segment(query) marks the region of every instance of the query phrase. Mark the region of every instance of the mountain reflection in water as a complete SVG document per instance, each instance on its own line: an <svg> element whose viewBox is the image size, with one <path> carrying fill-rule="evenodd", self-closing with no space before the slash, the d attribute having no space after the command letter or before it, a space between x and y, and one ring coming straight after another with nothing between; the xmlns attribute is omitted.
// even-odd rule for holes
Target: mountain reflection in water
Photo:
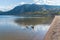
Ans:
<svg viewBox="0 0 60 40"><path fill-rule="evenodd" d="M16 20L18 17L15 17L15 16L5 16L3 15L3 16L0 16L0 40L43 40L43 39L48 29L49 29L49 24L41 24L41 23L39 23L36 21L36 19L34 19L35 20L35 22L33 20L29 21L30 19L28 20L27 19L23 21L22 19L24 19L24 18L18 18L21 19L19 23L18 22L16 22ZM34 25L34 29L31 28L31 25ZM28 25L28 28L26 28L26 25ZM41 22L39 21L39 22ZM37 23L36 22L37 22Z"/></svg>

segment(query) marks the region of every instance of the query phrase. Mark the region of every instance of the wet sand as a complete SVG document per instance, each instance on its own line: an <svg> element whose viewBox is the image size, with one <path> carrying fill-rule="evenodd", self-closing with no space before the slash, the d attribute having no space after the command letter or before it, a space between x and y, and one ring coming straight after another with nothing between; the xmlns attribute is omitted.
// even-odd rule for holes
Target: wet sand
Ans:
<svg viewBox="0 0 60 40"><path fill-rule="evenodd" d="M50 27L50 28L45 36L44 40L60 40L60 16L55 16L55 17Z"/></svg>

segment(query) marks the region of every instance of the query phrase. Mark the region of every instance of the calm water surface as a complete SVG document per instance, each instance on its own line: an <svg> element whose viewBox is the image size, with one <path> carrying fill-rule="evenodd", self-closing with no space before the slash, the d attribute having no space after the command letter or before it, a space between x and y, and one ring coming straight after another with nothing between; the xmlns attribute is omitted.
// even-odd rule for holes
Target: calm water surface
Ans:
<svg viewBox="0 0 60 40"><path fill-rule="evenodd" d="M28 22L28 23L24 21L22 22L22 20L20 20L21 21L21 23L17 23L15 22L16 19L19 18L19 19L24 19L23 17L16 17L16 16L4 16L4 15L3 16L0 16L0 40L43 40L46 33L48 30L50 26L49 26L49 24L42 24L41 23L40 24L38 23L38 24L34 24L34 23L33 24L31 22ZM34 29L31 28L31 25L34 25ZM28 25L28 28L25 27ZM31 20L32 22L35 22ZM36 21L37 22L37 21ZM25 23L26 23L26 24ZM25 25L24 24L25 24ZM30 25L29 25L30 24Z"/></svg>

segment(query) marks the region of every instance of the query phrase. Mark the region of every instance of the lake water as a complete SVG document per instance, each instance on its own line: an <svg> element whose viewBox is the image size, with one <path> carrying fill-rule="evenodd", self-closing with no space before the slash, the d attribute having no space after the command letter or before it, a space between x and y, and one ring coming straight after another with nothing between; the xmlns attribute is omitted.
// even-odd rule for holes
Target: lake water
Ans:
<svg viewBox="0 0 60 40"><path fill-rule="evenodd" d="M43 23L43 24L41 24L42 22L40 21L38 22L38 20L35 20L35 19L38 19L36 18L34 19L32 18L33 20L31 20L31 18L28 19L28 18L24 18L24 17L8 16L6 15L4 16L4 15L0 15L0 40L43 40L45 35L47 32L50 26L50 24L48 24L45 22L46 24ZM34 26L34 29L31 28L32 25ZM19 20L15 22L15 20ZM33 20L35 20L34 22ZM28 28L26 26L28 26ZM39 18L38 18L39 19ZM24 20L23 20L24 19ZM41 23L40 22L41 22Z"/></svg>

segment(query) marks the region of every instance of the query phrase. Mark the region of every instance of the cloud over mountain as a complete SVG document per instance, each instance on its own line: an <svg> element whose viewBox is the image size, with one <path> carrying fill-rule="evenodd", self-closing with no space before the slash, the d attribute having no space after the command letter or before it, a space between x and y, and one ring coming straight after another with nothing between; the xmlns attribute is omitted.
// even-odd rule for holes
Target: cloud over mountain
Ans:
<svg viewBox="0 0 60 40"><path fill-rule="evenodd" d="M36 3L34 4L42 4L53 5L60 5L60 0L34 0L32 1Z"/></svg>
<svg viewBox="0 0 60 40"><path fill-rule="evenodd" d="M8 1L6 1L6 4L5 3L2 3L0 2L0 10L2 10L2 11L7 11L7 10L10 10L19 5L23 5L23 4L38 4L38 5L44 5L45 3L46 5L60 5L60 0L32 0L31 3L30 0L27 1L27 0L26 1L19 1L19 2L13 1L12 3L9 3L10 1L9 2ZM5 2L5 1L4 1ZM29 2L28 2L29 1ZM4 6L5 5L5 6Z"/></svg>

